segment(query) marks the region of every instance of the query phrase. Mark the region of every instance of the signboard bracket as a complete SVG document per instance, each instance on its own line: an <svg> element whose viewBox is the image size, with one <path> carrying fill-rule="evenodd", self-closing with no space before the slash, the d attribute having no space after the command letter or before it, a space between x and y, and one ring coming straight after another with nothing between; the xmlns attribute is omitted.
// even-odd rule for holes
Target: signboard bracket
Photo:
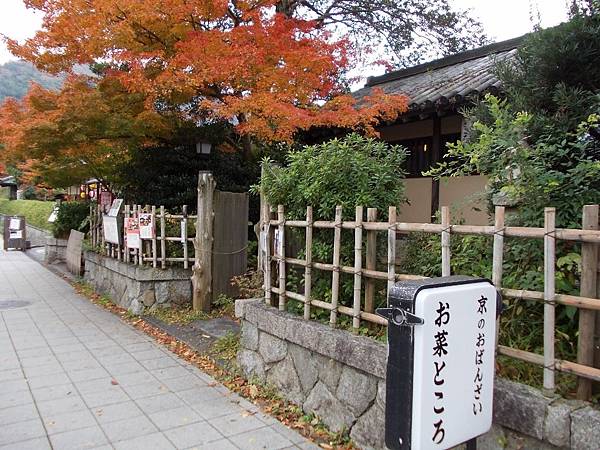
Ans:
<svg viewBox="0 0 600 450"><path fill-rule="evenodd" d="M404 309L393 307L389 308L377 308L376 313L390 321L395 325L400 326L410 326L423 325L425 320Z"/></svg>

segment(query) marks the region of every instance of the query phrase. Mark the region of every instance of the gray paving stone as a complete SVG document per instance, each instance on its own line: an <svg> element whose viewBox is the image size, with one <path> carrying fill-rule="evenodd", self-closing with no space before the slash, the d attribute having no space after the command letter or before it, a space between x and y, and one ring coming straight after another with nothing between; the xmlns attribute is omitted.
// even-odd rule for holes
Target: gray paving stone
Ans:
<svg viewBox="0 0 600 450"><path fill-rule="evenodd" d="M72 384L65 384L59 385L35 389L32 389L33 396L37 402L65 398L71 396L76 396L78 395L74 385Z"/></svg>
<svg viewBox="0 0 600 450"><path fill-rule="evenodd" d="M37 402L38 409L43 418L51 417L57 414L87 409L87 407L80 396L75 394L63 398L43 401L44 402Z"/></svg>
<svg viewBox="0 0 600 450"><path fill-rule="evenodd" d="M204 420L195 410L188 406L184 406L182 407L176 408L164 411L160 411L149 415L149 417L156 426L162 431L177 427L179 427Z"/></svg>
<svg viewBox="0 0 600 450"><path fill-rule="evenodd" d="M155 381L147 381L147 382L135 385L127 386L123 388L132 399L136 399L158 395L162 393L168 393L169 389L158 381L154 380Z"/></svg>
<svg viewBox="0 0 600 450"><path fill-rule="evenodd" d="M23 421L7 425L0 426L0 445L11 444L36 438L45 436L46 434L39 417L31 420Z"/></svg>
<svg viewBox="0 0 600 450"><path fill-rule="evenodd" d="M165 431L165 434L170 441L179 449L183 449L200 446L218 440L223 439L223 435L216 430L216 429L206 422L199 422Z"/></svg>
<svg viewBox="0 0 600 450"><path fill-rule="evenodd" d="M70 384L70 380L66 373L62 372L49 375L40 375L28 378L27 382L32 389L37 389L50 386Z"/></svg>
<svg viewBox="0 0 600 450"><path fill-rule="evenodd" d="M290 441L269 427L260 429L254 430L237 435L230 438L231 441L240 448L246 450L255 450L264 449L273 450L282 449L293 445Z"/></svg>
<svg viewBox="0 0 600 450"><path fill-rule="evenodd" d="M46 364L41 366L25 367L23 370L27 378L31 378L36 377L52 375L62 373L64 374L64 370L62 366L58 361L54 363Z"/></svg>
<svg viewBox="0 0 600 450"><path fill-rule="evenodd" d="M0 409L5 408L31 403L33 403L33 399L28 389L19 391L0 392Z"/></svg>
<svg viewBox="0 0 600 450"><path fill-rule="evenodd" d="M118 403L126 401L130 399L126 393L118 386L111 386L111 388L104 390L88 393L82 393L82 397L89 407L92 408Z"/></svg>
<svg viewBox="0 0 600 450"><path fill-rule="evenodd" d="M166 393L157 396L147 397L135 400L136 403L144 413L150 415L158 412L187 406L183 400L173 393Z"/></svg>
<svg viewBox="0 0 600 450"><path fill-rule="evenodd" d="M155 425L151 423L147 417L142 416L105 423L101 425L102 428L110 441L114 443L119 441L126 440L149 434L158 431Z"/></svg>
<svg viewBox="0 0 600 450"><path fill-rule="evenodd" d="M208 422L212 425L227 437L254 430L265 428L265 424L252 415L245 414L240 411L240 412L217 418L208 420Z"/></svg>
<svg viewBox="0 0 600 450"><path fill-rule="evenodd" d="M175 448L162 433L155 433L139 437L129 440L121 441L114 444L115 450L166 450L175 449Z"/></svg>
<svg viewBox="0 0 600 450"><path fill-rule="evenodd" d="M108 441L101 429L97 426L51 435L50 438L51 443L54 450L76 450L91 449L108 443Z"/></svg>
<svg viewBox="0 0 600 450"><path fill-rule="evenodd" d="M12 443L5 446L4 445L0 446L0 450L51 450L51 447L47 437L40 437L32 440L23 441L16 443Z"/></svg>
<svg viewBox="0 0 600 450"><path fill-rule="evenodd" d="M211 442L206 444L193 446L188 450L236 450L240 449L231 442L227 439L223 439Z"/></svg>
<svg viewBox="0 0 600 450"><path fill-rule="evenodd" d="M0 427L11 424L24 421L38 418L38 413L36 408L33 403L27 403L27 404L15 406L7 408L0 409Z"/></svg>
<svg viewBox="0 0 600 450"><path fill-rule="evenodd" d="M57 414L52 414L44 415L44 422L48 435L52 436L53 434L76 430L95 426L96 422L91 413L87 409L68 412Z"/></svg>
<svg viewBox="0 0 600 450"><path fill-rule="evenodd" d="M164 380L163 381L166 386L173 392L187 391L193 388L203 388L209 385L202 379L193 374L189 374L182 377Z"/></svg>
<svg viewBox="0 0 600 450"><path fill-rule="evenodd" d="M89 381L104 378L110 377L109 373L105 369L101 368L95 368L89 369L77 370L69 371L69 378L74 382L78 382L87 380Z"/></svg>
<svg viewBox="0 0 600 450"><path fill-rule="evenodd" d="M141 361L140 362L145 368L150 370L176 366L178 365L177 361L173 358L168 356L164 356L164 357Z"/></svg>
<svg viewBox="0 0 600 450"><path fill-rule="evenodd" d="M95 408L91 411L95 416L97 421L101 424L136 417L144 414L142 410L132 401L125 401L127 402L118 403L101 407Z"/></svg>

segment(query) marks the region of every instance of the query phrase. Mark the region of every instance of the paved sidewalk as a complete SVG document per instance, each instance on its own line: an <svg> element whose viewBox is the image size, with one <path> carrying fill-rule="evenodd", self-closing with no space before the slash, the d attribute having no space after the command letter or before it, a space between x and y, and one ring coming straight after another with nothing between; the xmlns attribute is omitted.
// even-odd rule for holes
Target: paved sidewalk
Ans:
<svg viewBox="0 0 600 450"><path fill-rule="evenodd" d="M270 417L259 412L254 405L229 391L206 374L176 356L144 334L123 323L119 318L77 295L69 284L20 252L4 252L0 249L0 449L145 449L245 449L318 448L301 436Z"/></svg>

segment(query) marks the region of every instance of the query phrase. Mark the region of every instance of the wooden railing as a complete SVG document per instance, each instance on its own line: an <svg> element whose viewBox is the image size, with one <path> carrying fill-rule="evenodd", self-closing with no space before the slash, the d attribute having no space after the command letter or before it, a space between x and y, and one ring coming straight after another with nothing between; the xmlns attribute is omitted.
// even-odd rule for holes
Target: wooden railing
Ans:
<svg viewBox="0 0 600 450"><path fill-rule="evenodd" d="M544 228L505 226L505 207L495 207L494 226L451 225L449 207L442 207L440 224L398 222L396 207L389 207L387 222L377 222L377 211L371 208L367 209L367 221L363 221L365 212L362 206L356 207L354 221L342 221L342 207L336 207L334 221L314 220L312 206L306 207L306 220L286 220L284 206L278 205L277 218L273 218L271 209L263 199L261 209L261 233L259 257L264 275L264 294L266 303L276 305L283 311L289 298L304 304L304 319L310 319L312 307L328 311L330 325L337 326L339 314L351 317L353 329L357 332L363 321L387 326L387 321L373 312L373 280L387 280L387 293L397 280L425 278L420 276L396 273L396 241L398 234L415 232L437 234L441 236L441 272L444 277L451 274L451 260L450 241L452 235L493 236L492 281L505 298L522 299L544 302L544 355L498 345L497 353L544 367L544 389L552 392L555 388L555 370L578 375L578 398L589 399L591 395L591 381L600 381L600 369L594 367L594 323L596 311L600 311L600 301L597 297L598 245L600 241L598 226L598 205L584 206L582 229L563 229L555 227L556 208L545 208ZM544 292L502 288L505 236L544 240ZM556 240L582 242L582 271L580 296L558 294L555 287ZM555 358L555 309L557 304L577 307L580 311L577 363ZM313 261L313 233L315 229L333 229L333 257L330 263ZM286 255L286 228L305 228L304 260ZM319 299L312 296L313 269L331 272L331 299ZM342 230L351 230L354 235L354 266L342 265L340 261ZM287 266L304 268L304 293L292 292L286 288ZM379 231L387 234L387 271L376 271L376 235ZM353 274L353 297L351 306L340 305L340 273ZM366 244L363 248L363 237L366 233ZM363 302L363 280L365 285Z"/></svg>

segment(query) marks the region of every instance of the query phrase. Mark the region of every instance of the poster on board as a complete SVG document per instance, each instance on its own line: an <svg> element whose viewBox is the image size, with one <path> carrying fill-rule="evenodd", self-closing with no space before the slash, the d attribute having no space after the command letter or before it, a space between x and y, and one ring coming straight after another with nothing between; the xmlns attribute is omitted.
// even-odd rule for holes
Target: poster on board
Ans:
<svg viewBox="0 0 600 450"><path fill-rule="evenodd" d="M107 191L104 191L100 193L100 201L101 211L105 214L109 212L111 208L112 200L113 197L111 192Z"/></svg>
<svg viewBox="0 0 600 450"><path fill-rule="evenodd" d="M9 229L12 230L17 230L21 229L21 219L17 218L11 218L9 224Z"/></svg>
<svg viewBox="0 0 600 450"><path fill-rule="evenodd" d="M155 225L153 219L152 214L148 213L139 213L139 223L140 239L153 239L155 236Z"/></svg>
<svg viewBox="0 0 600 450"><path fill-rule="evenodd" d="M56 221L58 214L59 206L57 205L55 205L52 212L47 220L49 223L53 223Z"/></svg>
<svg viewBox="0 0 600 450"><path fill-rule="evenodd" d="M120 243L120 237L118 219L119 218L106 215L104 215L102 223L103 227L104 239L106 242L119 245Z"/></svg>
<svg viewBox="0 0 600 450"><path fill-rule="evenodd" d="M125 219L124 223L126 238L126 244L127 248L140 249L140 231L139 222L137 217L130 217Z"/></svg>
<svg viewBox="0 0 600 450"><path fill-rule="evenodd" d="M109 216L114 217L118 216L120 210L123 203L123 199L114 199L108 213Z"/></svg>

